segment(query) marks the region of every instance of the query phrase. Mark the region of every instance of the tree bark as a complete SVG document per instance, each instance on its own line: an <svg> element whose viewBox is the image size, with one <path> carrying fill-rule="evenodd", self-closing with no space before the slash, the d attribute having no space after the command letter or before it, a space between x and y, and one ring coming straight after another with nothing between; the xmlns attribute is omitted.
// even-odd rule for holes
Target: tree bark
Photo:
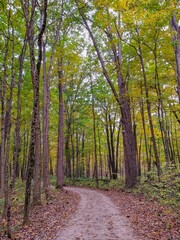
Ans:
<svg viewBox="0 0 180 240"><path fill-rule="evenodd" d="M62 63L62 59L59 63L59 70L58 74L59 78L59 86L58 84L59 92L59 113L58 132L58 146L57 163L57 179L56 188L61 189L63 189L64 181L64 110L63 91L63 76Z"/></svg>
<svg viewBox="0 0 180 240"><path fill-rule="evenodd" d="M56 31L54 38L54 40L51 51L50 61L48 70L47 72L46 61L46 44L44 41L43 46L43 161L43 187L46 195L46 199L50 198L49 197L50 192L49 173L49 164L50 160L49 151L49 117L50 97L50 79L52 71L55 53L57 43L59 39L63 16L64 6L64 1L62 0L61 7L60 19L58 19L58 23Z"/></svg>
<svg viewBox="0 0 180 240"><path fill-rule="evenodd" d="M79 136L77 128L76 130L76 134L75 132L76 140L76 144L75 148L76 152L75 151L76 165L76 175L75 173L76 178L78 178L80 174L78 173L80 172L79 169Z"/></svg>
<svg viewBox="0 0 180 240"><path fill-rule="evenodd" d="M48 76L47 77L46 66L46 46L44 41L43 44L43 186L45 193L47 201L49 197L49 184L50 186L49 179L49 114L50 96L50 80Z"/></svg>
<svg viewBox="0 0 180 240"><path fill-rule="evenodd" d="M173 31L174 31L174 35L173 39L174 43L174 48L176 61L176 65L177 81L177 92L179 99L179 104L180 102L180 26L178 25L178 21L177 21L175 16L173 15L171 19L171 23Z"/></svg>
<svg viewBox="0 0 180 240"><path fill-rule="evenodd" d="M12 115L11 117L12 112L13 94L13 92L15 84L15 73L14 60L15 56L14 49L15 45L14 40L14 28L12 25L12 55L11 74L10 93L8 98L7 96L7 102L5 120L6 125L5 138L5 155L4 174L4 193L5 199L4 210L4 214L6 218L7 222L7 235L10 239L11 237L11 225L10 227L11 219L11 193L8 184L10 170L9 166L10 148L10 137L12 123L11 122Z"/></svg>
<svg viewBox="0 0 180 240"><path fill-rule="evenodd" d="M93 123L93 127L94 143L94 151L95 167L95 173L96 185L97 189L99 187L98 176L98 166L97 151L97 145L96 130L96 124L95 109L94 95L93 91L92 80L91 81L91 86L92 102L92 111Z"/></svg>
<svg viewBox="0 0 180 240"><path fill-rule="evenodd" d="M102 155L101 146L101 142L100 131L99 126L98 124L97 129L98 133L97 131L98 135L98 148L100 163L100 171L101 181L103 178L103 162Z"/></svg>
<svg viewBox="0 0 180 240"><path fill-rule="evenodd" d="M36 163L39 168L40 156L40 125L39 102L39 82L41 65L42 57L42 43L43 35L45 31L47 18L47 0L42 1L44 2L43 11L43 18L39 34L38 35L38 57L37 64L35 64L34 36L35 13L36 7L36 2L33 0L32 3L30 22L27 18L29 15L29 5L28 1L22 2L22 6L26 17L26 23L27 35L30 53L31 75L33 86L34 99L33 106L33 111L31 129L31 135L29 151L28 162L27 176L26 185L25 197L24 212L24 224L28 223L29 217L30 206L31 194L31 184L34 172L34 166ZM39 193L35 192L37 197L35 201L39 200ZM38 182L38 192L39 190L39 175L36 179Z"/></svg>
<svg viewBox="0 0 180 240"><path fill-rule="evenodd" d="M1 87L0 91L1 99L1 135L0 154L0 193L4 194L5 180L4 178L5 174L5 156L6 138L6 125L7 127L6 120L6 103L7 79L7 65L9 49L10 33L10 11L9 9L8 16L8 26L7 24L8 31L8 35L5 44L5 52L3 60L3 76L4 77L0 78Z"/></svg>
<svg viewBox="0 0 180 240"><path fill-rule="evenodd" d="M21 53L19 57L19 77L17 85L18 85L17 102L17 114L15 126L14 143L13 161L12 177L11 182L11 187L13 190L14 186L16 177L17 177L16 170L18 162L20 147L20 130L21 112L21 87L23 79L23 68L25 56L27 46L27 42L26 35L25 36L24 43L22 48Z"/></svg>
<svg viewBox="0 0 180 240"><path fill-rule="evenodd" d="M71 160L70 147L71 131L71 118L70 120L67 116L68 119L66 121L66 127L67 129L65 141L65 145L66 161L66 176L69 178L71 178Z"/></svg>

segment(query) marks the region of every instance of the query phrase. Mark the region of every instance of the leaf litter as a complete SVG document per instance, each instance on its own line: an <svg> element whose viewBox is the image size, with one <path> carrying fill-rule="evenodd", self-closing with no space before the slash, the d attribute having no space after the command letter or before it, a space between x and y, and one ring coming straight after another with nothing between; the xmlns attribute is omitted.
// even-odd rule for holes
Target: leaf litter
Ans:
<svg viewBox="0 0 180 240"><path fill-rule="evenodd" d="M114 190L107 191L102 191L109 196L114 203L118 206L120 211L123 215L127 217L135 231L139 236L145 240L180 240L180 209L174 208L168 207L170 206L163 205L154 200L145 198L142 194L135 195L135 194L122 191Z"/></svg>
<svg viewBox="0 0 180 240"><path fill-rule="evenodd" d="M22 225L23 219L23 205L19 205L15 208L13 206L11 223L12 229L12 240L52 240L60 228L63 228L64 225L77 209L78 203L80 199L78 194L66 190L62 191L52 190L50 198L48 202L43 198L41 205L35 206L31 209L30 218L29 224L24 226ZM0 223L0 240L7 240L8 238L4 233L5 229L5 225Z"/></svg>

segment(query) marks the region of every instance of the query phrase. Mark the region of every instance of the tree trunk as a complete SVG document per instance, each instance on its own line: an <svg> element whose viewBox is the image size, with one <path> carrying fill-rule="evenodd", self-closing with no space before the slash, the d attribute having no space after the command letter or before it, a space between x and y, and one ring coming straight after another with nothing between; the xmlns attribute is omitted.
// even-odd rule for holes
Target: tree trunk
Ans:
<svg viewBox="0 0 180 240"><path fill-rule="evenodd" d="M21 177L23 181L26 179L27 167L28 150L29 142L29 129L27 132L27 137L25 132L24 136L23 151L23 161L21 171Z"/></svg>
<svg viewBox="0 0 180 240"><path fill-rule="evenodd" d="M46 66L46 46L44 42L43 45L43 186L45 193L47 201L49 197L49 189L50 185L49 180L49 113L50 95L50 80L48 76L47 77Z"/></svg>
<svg viewBox="0 0 180 240"><path fill-rule="evenodd" d="M76 135L75 133L76 137L76 155L75 153L76 159L76 178L79 178L79 174L80 176L79 171L79 136L77 128L76 130Z"/></svg>
<svg viewBox="0 0 180 240"><path fill-rule="evenodd" d="M63 91L63 71L64 70L60 69L58 73L59 77L59 113L58 132L58 145L57 164L57 179L56 188L61 189L63 189L64 181L64 165L63 167L64 161L64 110ZM63 68L62 67L62 60L60 64L59 62L59 68Z"/></svg>
<svg viewBox="0 0 180 240"><path fill-rule="evenodd" d="M111 116L112 115L108 114L108 120L110 127L109 125L110 131L110 136L111 152L111 163L112 173L112 177L113 179L117 179L117 175L116 168L117 170L116 166L115 155L114 140L114 131L113 129Z"/></svg>
<svg viewBox="0 0 180 240"><path fill-rule="evenodd" d="M5 120L6 114L6 93L7 85L6 87L7 81L7 64L9 49L10 31L10 11L9 9L8 16L8 24L7 29L8 27L8 34L7 39L5 45L5 52L3 60L3 76L4 77L0 78L1 85L0 87L1 106L1 134L0 153L0 193L4 194L4 190L5 180L4 178L5 174L5 158L6 132L6 118Z"/></svg>
<svg viewBox="0 0 180 240"><path fill-rule="evenodd" d="M30 206L31 194L31 184L34 172L35 161L38 161L36 166L39 167L40 159L36 159L40 157L40 127L39 104L39 82L41 65L42 55L42 41L44 32L46 27L47 13L47 0L44 0L43 12L43 18L39 34L38 35L38 58L36 66L35 61L34 38L34 31L36 2L32 1L32 6L30 20L26 19L26 25L30 54L31 74L33 86L34 99L33 106L33 111L31 129L31 135L29 151L28 162L27 174L26 187L25 195L24 214L24 224L28 223L29 217ZM22 6L26 16L29 16L29 9L28 2L25 1ZM39 183L39 176L37 176L37 180ZM39 185L38 190L39 192Z"/></svg>
<svg viewBox="0 0 180 240"><path fill-rule="evenodd" d="M145 116L144 109L144 100L142 99L140 103L140 108L142 123L143 127L144 139L144 143L145 147L146 157L148 172L152 171L151 170L151 162L149 158L148 149L147 135L146 132ZM143 97L142 94L143 94L142 91L142 83L141 86L141 97Z"/></svg>
<svg viewBox="0 0 180 240"><path fill-rule="evenodd" d="M23 79L23 68L25 56L27 44L26 35L25 36L24 43L22 48L21 53L19 57L19 74L18 85L17 102L17 114L15 126L14 143L13 161L12 177L11 182L11 187L13 190L14 186L16 177L17 177L16 170L18 162L20 147L20 130L21 112L21 87Z"/></svg>
<svg viewBox="0 0 180 240"><path fill-rule="evenodd" d="M62 1L61 5L61 9L60 18L57 26L56 33L54 37L54 41L52 46L52 50L50 58L49 68L47 73L46 68L46 45L44 41L43 46L43 95L43 161L43 187L46 195L46 199L50 198L49 197L50 192L49 173L49 164L50 160L49 151L49 117L50 97L50 79L52 71L55 53L56 46L59 39L60 31L60 30L62 23L64 7L64 1ZM53 172L51 167L51 169L50 168L52 174Z"/></svg>
<svg viewBox="0 0 180 240"><path fill-rule="evenodd" d="M120 169L119 158L119 153L120 139L121 125L121 121L120 121L118 126L118 130L116 144L116 173L118 173L118 171L122 170Z"/></svg>
<svg viewBox="0 0 180 240"><path fill-rule="evenodd" d="M132 126L130 107L130 103L126 90L126 85L123 79L122 73L121 70L121 59L120 61L121 53L115 52L114 51L115 63L116 71L117 75L118 87L118 93L117 93L112 81L111 80L104 62L96 41L94 36L89 26L85 16L82 9L79 5L79 2L76 0L76 2L79 12L80 13L83 20L85 26L91 38L95 49L102 68L103 72L104 75L120 107L122 118L123 137L124 155L125 167L126 179L125 183L126 187L130 187L134 186L137 182L137 170L136 157L135 140L133 135Z"/></svg>
<svg viewBox="0 0 180 240"><path fill-rule="evenodd" d="M108 155L107 160L109 171L110 178L111 180L112 172L112 168L111 164L112 160L111 149L110 141L109 130L108 124L107 113L105 113L105 117L106 115L105 120L106 121L105 124L106 136L108 151Z"/></svg>
<svg viewBox="0 0 180 240"><path fill-rule="evenodd" d="M102 158L101 143L100 132L99 125L97 126L98 130L98 147L100 162L100 171L101 181L103 178L103 162Z"/></svg>
<svg viewBox="0 0 180 240"><path fill-rule="evenodd" d="M33 178L34 182L33 191L33 205L39 205L41 202L41 138L40 121L40 110L39 95L37 100L36 98L37 103L36 112L35 129L36 129L35 136L35 155L34 174ZM39 91L39 89L36 90Z"/></svg>
<svg viewBox="0 0 180 240"><path fill-rule="evenodd" d="M95 109L94 95L93 91L92 80L91 81L91 86L92 102L92 110L93 124L93 128L94 144L94 150L95 166L95 173L96 185L97 189L99 187L98 176L98 166L97 151L97 145L96 130L96 124Z"/></svg>
<svg viewBox="0 0 180 240"><path fill-rule="evenodd" d="M84 154L85 140L85 133L83 130L82 135L82 140L81 155L81 177L84 177L85 175L85 169Z"/></svg>
<svg viewBox="0 0 180 240"><path fill-rule="evenodd" d="M71 133L71 141L72 155L72 174L73 180L75 177L75 156L74 152L75 154L74 146L73 133Z"/></svg>
<svg viewBox="0 0 180 240"><path fill-rule="evenodd" d="M66 176L69 178L71 178L71 156L70 151L70 147L69 143L70 145L71 131L71 125L70 121L72 120L67 119L66 121L67 131L65 141L65 145L66 161Z"/></svg>
<svg viewBox="0 0 180 240"><path fill-rule="evenodd" d="M139 33L137 29L136 30L138 37L138 47L139 51L138 58L139 56L142 71L144 82L145 91L146 97L147 110L149 123L150 127L151 135L151 139L153 144L153 148L155 157L155 162L154 160L155 166L156 164L158 178L160 178L161 171L160 166L160 162L158 153L157 148L156 139L155 137L153 124L151 112L151 104L149 98L149 91L147 83L147 78L145 68L144 62L142 54L141 43L140 44Z"/></svg>
<svg viewBox="0 0 180 240"><path fill-rule="evenodd" d="M173 38L174 44L174 48L176 61L176 65L177 81L177 92L179 99L179 104L180 102L180 27L177 20L176 19L176 18L173 14L171 21L172 28L174 32L174 36Z"/></svg>
<svg viewBox="0 0 180 240"><path fill-rule="evenodd" d="M87 154L86 167L87 167L86 170L86 177L89 178L90 178L90 162L91 156L89 151Z"/></svg>
<svg viewBox="0 0 180 240"><path fill-rule="evenodd" d="M5 120L6 127L5 136L5 155L4 174L4 191L5 195L4 214L6 218L7 222L7 235L10 239L11 237L11 228L10 224L11 218L11 194L12 194L9 188L8 184L10 172L9 155L10 157L10 139L11 125L12 125L11 121L12 115L11 117L12 112L13 96L13 92L15 84L15 66L14 68L15 61L14 63L15 56L14 49L15 45L14 40L14 28L12 28L12 56L11 75L10 93L9 95L6 102L7 102Z"/></svg>

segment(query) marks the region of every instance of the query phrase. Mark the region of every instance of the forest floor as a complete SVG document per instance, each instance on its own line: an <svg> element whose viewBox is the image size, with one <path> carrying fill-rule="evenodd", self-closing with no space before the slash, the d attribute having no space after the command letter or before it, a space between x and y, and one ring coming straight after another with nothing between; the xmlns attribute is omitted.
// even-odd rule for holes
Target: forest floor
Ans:
<svg viewBox="0 0 180 240"><path fill-rule="evenodd" d="M42 201L42 205L34 207L31 213L30 222L27 226L22 226L23 201L21 207L19 204L13 208L12 225L13 230L12 233L13 239L20 240L86 240L112 240L116 239L123 240L147 240L180 240L180 226L179 217L180 212L176 209L162 205L156 201L146 198L140 194L137 195L119 190L95 190L84 188L68 187L63 191L52 191L52 195L50 201L47 203L44 198ZM0 224L0 239L4 240L8 239L3 233L4 231L3 220Z"/></svg>
<svg viewBox="0 0 180 240"><path fill-rule="evenodd" d="M126 216L129 220L135 232L140 237L137 239L158 240L180 240L180 209L171 207L160 203L155 200L148 198L143 195L139 194L134 194L130 192L129 193L121 190L117 191L118 190L109 190L103 193L110 197L113 202L118 206L120 211L122 215Z"/></svg>
<svg viewBox="0 0 180 240"><path fill-rule="evenodd" d="M12 217L11 218L12 238L10 239L17 240L52 240L56 235L59 229L63 228L66 223L70 217L74 214L77 209L78 204L80 200L79 195L71 191L53 190L51 192L51 196L48 202L45 200L44 194L40 205L33 207L30 214L29 224L23 226L22 223L23 221L24 199L16 198L16 195L13 201ZM8 239L5 233L5 220L0 218L0 240L6 240Z"/></svg>

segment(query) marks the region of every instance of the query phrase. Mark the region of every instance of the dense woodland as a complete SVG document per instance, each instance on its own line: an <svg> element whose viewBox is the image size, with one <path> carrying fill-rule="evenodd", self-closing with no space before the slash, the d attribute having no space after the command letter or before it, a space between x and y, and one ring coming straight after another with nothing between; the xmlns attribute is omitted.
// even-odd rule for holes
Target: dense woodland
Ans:
<svg viewBox="0 0 180 240"><path fill-rule="evenodd" d="M28 222L31 200L34 205L41 203L41 192L44 191L47 199L50 195L50 175L57 175L56 187L62 189L66 178L76 179L81 178L95 178L97 188L99 180L106 179L120 180L127 188L135 186L140 179L150 179L154 178L161 182L161 176L178 171L180 166L180 10L179 0L93 0L1 0L0 5L0 45L1 49L0 60L1 64L0 77L0 191L5 200L2 213L7 221L7 231L10 235L10 219L15 182L18 178L25 182L24 223Z"/></svg>

